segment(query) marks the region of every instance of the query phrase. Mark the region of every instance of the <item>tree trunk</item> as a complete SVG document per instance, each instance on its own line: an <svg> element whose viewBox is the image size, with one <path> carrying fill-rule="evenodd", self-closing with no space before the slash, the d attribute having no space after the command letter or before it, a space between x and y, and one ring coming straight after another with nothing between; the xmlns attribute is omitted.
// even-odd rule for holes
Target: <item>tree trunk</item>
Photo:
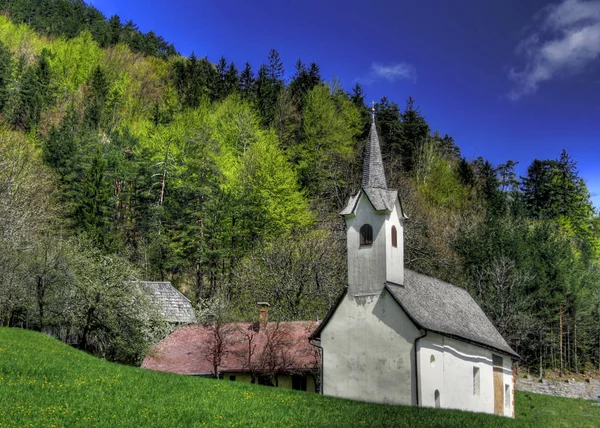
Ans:
<svg viewBox="0 0 600 428"><path fill-rule="evenodd" d="M578 363L577 356L577 325L575 320L574 325L574 329L573 348L574 361L575 373L579 373Z"/></svg>
<svg viewBox="0 0 600 428"><path fill-rule="evenodd" d="M559 341L560 363L560 367L559 376L563 377L563 325L562 304L560 304L559 311Z"/></svg>
<svg viewBox="0 0 600 428"><path fill-rule="evenodd" d="M44 299L45 295L45 290L44 281L42 277L38 275L37 282L37 293L38 307L39 321L40 331L43 332L44 328L44 311L45 303Z"/></svg>
<svg viewBox="0 0 600 428"><path fill-rule="evenodd" d="M88 336L91 329L91 325L92 319L95 309L95 307L90 307L87 312L86 321L86 323L84 327L82 337L82 341L80 345L81 349L86 350L88 341Z"/></svg>

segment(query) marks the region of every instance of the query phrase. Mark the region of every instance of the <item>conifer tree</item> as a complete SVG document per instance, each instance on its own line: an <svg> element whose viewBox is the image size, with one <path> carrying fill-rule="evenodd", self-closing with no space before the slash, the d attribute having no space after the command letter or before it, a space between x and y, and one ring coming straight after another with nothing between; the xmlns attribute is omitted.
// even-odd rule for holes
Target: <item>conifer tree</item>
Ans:
<svg viewBox="0 0 600 428"><path fill-rule="evenodd" d="M359 82L356 82L352 89L352 93L350 97L351 101L359 108L364 108L365 102L365 96L364 91L362 87Z"/></svg>
<svg viewBox="0 0 600 428"><path fill-rule="evenodd" d="M251 102L254 100L255 90L255 83L254 74L251 67L250 63L246 61L245 67L240 76L240 89L242 97L245 100Z"/></svg>
<svg viewBox="0 0 600 428"><path fill-rule="evenodd" d="M232 61L228 66L225 74L225 78L224 82L225 92L226 96L228 96L235 92L238 92L240 84L240 78L237 67Z"/></svg>
<svg viewBox="0 0 600 428"><path fill-rule="evenodd" d="M0 40L0 110L1 112L4 108L8 99L8 86L10 82L12 71L12 56L10 51Z"/></svg>
<svg viewBox="0 0 600 428"><path fill-rule="evenodd" d="M97 149L85 174L84 178L79 187L78 197L74 202L76 224L80 225L89 235L93 242L105 250L110 248L109 235L108 236L110 222L109 219L111 200L111 188L106 179L107 162L103 157L100 149Z"/></svg>
<svg viewBox="0 0 600 428"><path fill-rule="evenodd" d="M416 155L423 145L429 135L430 128L424 117L416 106L413 98L409 97L406 104L405 110L400 114L401 124L401 145L400 150L403 166L406 172L411 172L413 169Z"/></svg>
<svg viewBox="0 0 600 428"><path fill-rule="evenodd" d="M109 91L109 83L107 79L105 71L98 65L93 71L90 81L90 86L89 101L85 113L84 119L86 124L92 129L96 129L102 126L105 122L106 110L106 101Z"/></svg>

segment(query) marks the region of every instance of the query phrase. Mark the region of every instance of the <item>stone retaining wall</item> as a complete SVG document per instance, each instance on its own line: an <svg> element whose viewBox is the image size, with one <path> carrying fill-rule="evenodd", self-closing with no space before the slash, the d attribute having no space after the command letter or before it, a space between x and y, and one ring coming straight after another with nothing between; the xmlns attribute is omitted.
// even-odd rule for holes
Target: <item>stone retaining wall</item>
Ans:
<svg viewBox="0 0 600 428"><path fill-rule="evenodd" d="M597 400L600 393L600 380L588 379L584 382L578 382L572 379L564 381L553 381L545 379L541 381L530 377L529 379L519 378L516 381L516 389L518 390L567 398L580 398L592 400Z"/></svg>

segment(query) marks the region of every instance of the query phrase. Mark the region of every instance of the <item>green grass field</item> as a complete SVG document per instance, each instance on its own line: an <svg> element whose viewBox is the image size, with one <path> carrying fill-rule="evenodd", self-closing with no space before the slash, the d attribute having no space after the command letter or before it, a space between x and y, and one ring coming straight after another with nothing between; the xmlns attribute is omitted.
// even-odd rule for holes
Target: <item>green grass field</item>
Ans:
<svg viewBox="0 0 600 428"><path fill-rule="evenodd" d="M110 363L85 354L44 335L26 330L0 328L0 426L15 427L87 426L110 427L120 426L143 427L164 426L181 427L204 426L305 426L309 427L392 426L450 427L481 426L600 426L600 409L588 401L551 398L533 394L517 393L517 420L466 412L371 404L325 397L315 394L222 381L152 372Z"/></svg>

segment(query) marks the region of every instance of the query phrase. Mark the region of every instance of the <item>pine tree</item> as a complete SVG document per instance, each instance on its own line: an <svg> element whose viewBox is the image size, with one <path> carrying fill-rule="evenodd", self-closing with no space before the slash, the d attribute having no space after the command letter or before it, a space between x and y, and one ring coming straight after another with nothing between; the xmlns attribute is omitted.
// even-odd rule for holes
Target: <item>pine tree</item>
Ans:
<svg viewBox="0 0 600 428"><path fill-rule="evenodd" d="M384 157L390 158L399 158L401 154L402 150L403 135L400 110L397 104L386 97L382 97L379 103L375 103L376 122ZM390 159L392 164L397 163L392 159Z"/></svg>
<svg viewBox="0 0 600 428"><path fill-rule="evenodd" d="M96 129L103 126L106 118L106 100L109 90L109 83L107 79L105 71L98 65L93 71L90 81L89 101L84 116L85 123L92 129Z"/></svg>
<svg viewBox="0 0 600 428"><path fill-rule="evenodd" d="M227 96L239 90L240 82L240 78L239 73L237 68L232 61L229 65L225 74L225 80L224 82L225 92Z"/></svg>
<svg viewBox="0 0 600 428"><path fill-rule="evenodd" d="M254 74L251 67L250 63L246 61L245 67L240 76L240 88L241 94L243 99L251 102L254 100L255 90L255 83Z"/></svg>
<svg viewBox="0 0 600 428"><path fill-rule="evenodd" d="M111 188L106 179L107 162L103 157L100 149L97 149L85 174L84 180L80 185L78 191L78 196L74 203L76 224L83 228L89 235L92 240L103 249L107 249L110 247L109 236L109 216L112 197L111 192Z"/></svg>
<svg viewBox="0 0 600 428"><path fill-rule="evenodd" d="M354 86L353 85L352 93L350 97L351 101L359 108L361 108L361 109L365 107L365 96L364 91L362 87L359 82L356 82Z"/></svg>
<svg viewBox="0 0 600 428"><path fill-rule="evenodd" d="M216 66L216 70L218 77L216 88L216 92L215 99L224 99L227 95L226 81L227 67L227 61L225 57L221 56Z"/></svg>
<svg viewBox="0 0 600 428"><path fill-rule="evenodd" d="M269 65L268 68L268 78L272 80L275 83L283 84L284 68L278 52L274 49L271 49L268 56Z"/></svg>
<svg viewBox="0 0 600 428"><path fill-rule="evenodd" d="M10 95L7 110L7 120L14 128L28 131L35 127L39 123L44 103L43 92L37 71L37 67L27 67L23 72L20 81L15 82L13 91ZM23 62L21 62L21 67L23 67Z"/></svg>
<svg viewBox="0 0 600 428"><path fill-rule="evenodd" d="M11 78L12 70L12 57L11 53L7 47L0 41L0 112L4 109L8 99L8 86L10 82Z"/></svg>
<svg viewBox="0 0 600 428"><path fill-rule="evenodd" d="M429 135L430 127L418 109L415 105L413 97L409 97L407 101L405 109L400 115L401 121L401 142L400 151L402 158L402 163L406 172L411 172L414 166L415 158L421 148Z"/></svg>

